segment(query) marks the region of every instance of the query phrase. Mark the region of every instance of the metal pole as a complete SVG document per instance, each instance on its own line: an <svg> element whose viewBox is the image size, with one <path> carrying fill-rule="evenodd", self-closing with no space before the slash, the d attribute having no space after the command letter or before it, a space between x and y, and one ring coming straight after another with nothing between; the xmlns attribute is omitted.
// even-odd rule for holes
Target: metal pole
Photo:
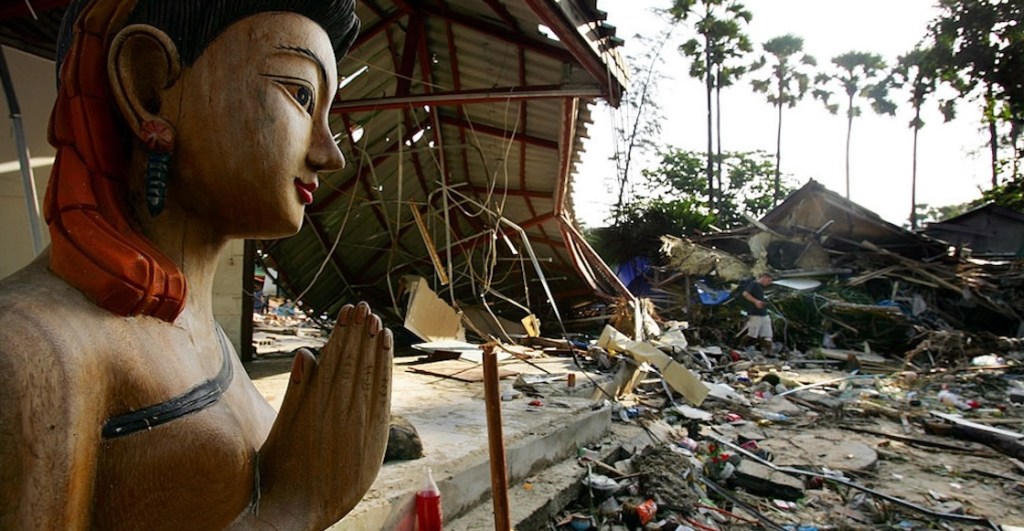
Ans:
<svg viewBox="0 0 1024 531"><path fill-rule="evenodd" d="M3 49L0 46L0 79L7 100L14 131L21 171L32 239L34 255L38 256L43 250L38 198L27 145L21 120L20 107L16 96Z"/></svg>

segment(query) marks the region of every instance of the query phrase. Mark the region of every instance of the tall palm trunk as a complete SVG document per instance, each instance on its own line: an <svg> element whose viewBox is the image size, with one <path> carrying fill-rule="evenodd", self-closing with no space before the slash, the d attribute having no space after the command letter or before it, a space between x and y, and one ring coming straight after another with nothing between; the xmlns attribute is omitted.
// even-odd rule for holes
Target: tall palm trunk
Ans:
<svg viewBox="0 0 1024 531"><path fill-rule="evenodd" d="M713 213L716 211L715 204L715 191L713 171L713 148L712 119L712 90L711 49L710 39L706 39L705 50L705 75L707 110L707 159L706 172L708 183L708 191L709 207Z"/></svg>
<svg viewBox="0 0 1024 531"><path fill-rule="evenodd" d="M988 122L988 129L990 137L989 143L991 158L991 169L992 173L991 178L991 184L994 189L998 184L998 134L996 121L994 117L989 117Z"/></svg>
<svg viewBox="0 0 1024 531"><path fill-rule="evenodd" d="M781 177L781 141L782 123L783 103L785 100L785 95L781 79L779 82L779 100L777 106L778 115L777 124L776 162L775 173L773 201L773 207L777 205L780 199Z"/></svg>
<svg viewBox="0 0 1024 531"><path fill-rule="evenodd" d="M717 73L715 81L715 90L716 100L715 104L716 130L716 149L717 153L716 160L716 168L717 188L721 194L724 189L723 184L722 161L721 120L721 107L720 103L721 85L721 64L717 68Z"/></svg>
<svg viewBox="0 0 1024 531"><path fill-rule="evenodd" d="M920 104L915 104L915 117L913 131L912 175L911 192L911 206L909 219L911 230L917 230L916 203L917 160L918 135L920 128Z"/></svg>
<svg viewBox="0 0 1024 531"><path fill-rule="evenodd" d="M853 96L852 92L849 96L848 109L848 125L845 151L845 166L846 188L846 199L850 200L850 152L852 128L852 124L854 116L853 109Z"/></svg>
<svg viewBox="0 0 1024 531"><path fill-rule="evenodd" d="M998 133L995 114L996 110L991 83L987 88L986 100L988 128L990 138L989 143L991 158L991 184L994 189L998 184Z"/></svg>

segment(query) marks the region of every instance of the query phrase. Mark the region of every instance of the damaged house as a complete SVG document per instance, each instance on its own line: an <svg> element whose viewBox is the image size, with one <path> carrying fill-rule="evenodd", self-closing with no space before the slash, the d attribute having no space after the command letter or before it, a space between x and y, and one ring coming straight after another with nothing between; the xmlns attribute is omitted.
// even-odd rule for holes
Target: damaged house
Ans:
<svg viewBox="0 0 1024 531"><path fill-rule="evenodd" d="M1024 214L995 204L988 203L949 219L929 224L924 230L925 235L945 241L959 249L969 250L971 256L984 257L1024 257Z"/></svg>
<svg viewBox="0 0 1024 531"><path fill-rule="evenodd" d="M797 347L820 346L823 338L860 349L866 344L896 354L906 352L930 333L970 330L1014 337L1021 325L1022 295L1018 262L991 263L972 259L953 253L951 243L898 227L811 180L762 218L742 229L706 235L693 241L671 240L665 245L670 264L661 273L664 280L651 283L665 292L653 295L666 303L664 307L691 310L697 314L736 321L739 308L736 304L711 313L706 305L679 304L680 274L688 278L691 289L708 292L733 292L740 281L763 271L773 271L780 286L793 286L776 303L785 318L782 333ZM713 258L702 267L690 268L696 254ZM719 295L717 305L733 300ZM712 325L710 329L718 331L723 327Z"/></svg>

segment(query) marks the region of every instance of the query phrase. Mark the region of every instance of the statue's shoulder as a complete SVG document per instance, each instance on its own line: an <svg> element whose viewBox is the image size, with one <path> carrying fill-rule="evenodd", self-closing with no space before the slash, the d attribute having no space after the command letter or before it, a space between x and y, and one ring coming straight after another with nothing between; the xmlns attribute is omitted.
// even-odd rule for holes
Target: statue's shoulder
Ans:
<svg viewBox="0 0 1024 531"><path fill-rule="evenodd" d="M43 363L62 370L75 372L74 366L89 358L88 353L102 347L105 340L101 323L105 313L77 290L51 272L44 259L38 259L23 269L0 281L0 365L16 373L24 371L18 365Z"/></svg>

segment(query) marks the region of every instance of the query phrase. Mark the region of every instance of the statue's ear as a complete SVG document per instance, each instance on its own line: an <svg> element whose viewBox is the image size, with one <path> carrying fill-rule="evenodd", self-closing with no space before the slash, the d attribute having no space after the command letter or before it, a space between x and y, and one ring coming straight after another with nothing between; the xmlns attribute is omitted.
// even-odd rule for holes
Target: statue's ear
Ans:
<svg viewBox="0 0 1024 531"><path fill-rule="evenodd" d="M160 115L165 90L174 84L181 72L181 62L175 45L163 31L148 25L137 24L128 26L121 30L114 39L109 52L107 64L110 83L116 101L127 123L137 137L146 143L147 129L156 124L169 130L169 125Z"/></svg>

